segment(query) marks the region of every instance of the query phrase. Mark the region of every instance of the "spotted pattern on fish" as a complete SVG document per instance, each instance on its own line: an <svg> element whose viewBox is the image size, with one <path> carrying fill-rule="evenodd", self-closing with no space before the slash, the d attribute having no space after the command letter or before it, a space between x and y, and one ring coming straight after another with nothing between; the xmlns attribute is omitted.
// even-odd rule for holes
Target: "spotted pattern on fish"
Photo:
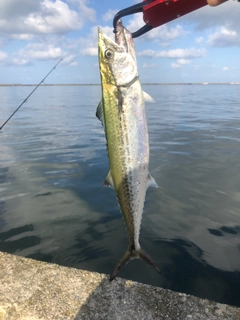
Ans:
<svg viewBox="0 0 240 320"><path fill-rule="evenodd" d="M144 95L138 75L134 45L130 33L122 26L121 21L118 22L117 45L99 29L99 58L102 89L102 101L99 105L96 114L103 124L106 136L110 170L104 184L114 188L127 230L129 238L129 247L111 274L110 279L111 281L126 263L135 258L139 258L147 262L156 270L160 272L157 266L146 253L141 248L139 242L139 236L146 191L149 186L158 186L148 172L149 156L149 146L147 122L145 110ZM148 96L148 100L152 99Z"/></svg>

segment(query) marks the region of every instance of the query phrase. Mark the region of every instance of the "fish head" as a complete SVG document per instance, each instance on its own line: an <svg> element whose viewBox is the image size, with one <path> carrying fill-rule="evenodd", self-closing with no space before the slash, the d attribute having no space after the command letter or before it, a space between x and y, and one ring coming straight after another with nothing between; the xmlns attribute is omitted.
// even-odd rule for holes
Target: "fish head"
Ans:
<svg viewBox="0 0 240 320"><path fill-rule="evenodd" d="M104 34L100 28L98 28L98 50L100 70L102 84L109 84L118 86L125 85L129 83L138 76L137 65L135 60L132 56L126 49L125 45L120 45L116 43L105 34Z"/></svg>

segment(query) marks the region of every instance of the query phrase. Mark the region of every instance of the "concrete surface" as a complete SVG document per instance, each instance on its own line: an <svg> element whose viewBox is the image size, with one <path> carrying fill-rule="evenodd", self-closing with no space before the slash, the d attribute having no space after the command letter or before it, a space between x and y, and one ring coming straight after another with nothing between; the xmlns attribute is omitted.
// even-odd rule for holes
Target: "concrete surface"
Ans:
<svg viewBox="0 0 240 320"><path fill-rule="evenodd" d="M187 295L126 280L120 278L110 283L107 275L69 268L28 259L0 252L0 320L4 320L69 319L108 319L112 320L119 319L136 319L198 320L240 320L240 309Z"/></svg>

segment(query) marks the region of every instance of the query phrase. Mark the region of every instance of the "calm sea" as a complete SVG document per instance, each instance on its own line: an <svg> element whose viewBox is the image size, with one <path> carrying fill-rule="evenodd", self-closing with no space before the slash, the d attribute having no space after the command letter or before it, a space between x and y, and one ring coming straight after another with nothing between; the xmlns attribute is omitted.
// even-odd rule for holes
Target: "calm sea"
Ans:
<svg viewBox="0 0 240 320"><path fill-rule="evenodd" d="M222 302L240 306L240 85L148 85L143 88L155 99L155 103L146 105L150 138L150 172L159 185L159 189L151 188L147 191L140 238L141 244L161 268L162 275L157 274L151 267L141 261L131 261L118 276ZM4 128L0 136L0 250L19 255L71 267L106 273L110 273L128 245L128 238L113 189L101 187L108 170L108 162L105 139L101 125L95 115L96 107L101 97L100 86L53 86L40 87ZM0 87L0 126L28 95L34 87Z"/></svg>

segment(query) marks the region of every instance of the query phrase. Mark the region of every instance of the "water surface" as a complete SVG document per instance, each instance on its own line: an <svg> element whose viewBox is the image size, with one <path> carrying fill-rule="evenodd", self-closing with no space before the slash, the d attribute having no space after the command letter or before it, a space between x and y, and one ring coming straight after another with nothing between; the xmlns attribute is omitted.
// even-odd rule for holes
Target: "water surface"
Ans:
<svg viewBox="0 0 240 320"><path fill-rule="evenodd" d="M221 302L240 306L240 135L240 89L238 85L156 85L143 87L154 99L156 103L146 104L149 127L151 155L150 162L150 172L159 185L158 189L150 188L147 193L140 237L141 245L161 267L162 275L158 274L142 261L131 261L118 276L191 294ZM4 128L0 138L0 250L53 263L100 272L110 273L128 245L126 230L112 189L101 187L108 172L108 162L105 139L101 125L94 114L101 95L99 86L55 86L50 87L40 87ZM0 87L1 106L0 119L1 125L31 91L33 87Z"/></svg>

